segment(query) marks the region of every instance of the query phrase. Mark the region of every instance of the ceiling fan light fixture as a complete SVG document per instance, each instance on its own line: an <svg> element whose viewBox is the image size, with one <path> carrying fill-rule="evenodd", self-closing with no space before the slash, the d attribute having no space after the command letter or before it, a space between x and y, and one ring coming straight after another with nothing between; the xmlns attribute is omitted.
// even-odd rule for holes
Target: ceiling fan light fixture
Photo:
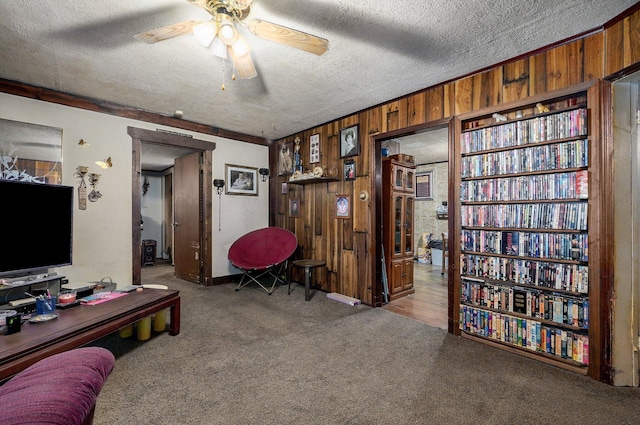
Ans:
<svg viewBox="0 0 640 425"><path fill-rule="evenodd" d="M205 47L209 47L213 41L216 36L216 26L212 19L211 21L204 22L194 26L193 29L193 33L198 42Z"/></svg>
<svg viewBox="0 0 640 425"><path fill-rule="evenodd" d="M240 57L244 56L249 53L250 53L251 49L250 45L241 37L238 37L237 41L231 46L230 46L233 50L234 54L238 57Z"/></svg>
<svg viewBox="0 0 640 425"><path fill-rule="evenodd" d="M216 20L218 37L227 45L231 45L236 42L236 41L239 36L239 34L235 26L233 21L229 15L222 13L216 14Z"/></svg>
<svg viewBox="0 0 640 425"><path fill-rule="evenodd" d="M216 37L213 41L212 45L211 47L214 55L223 59L226 59L228 55L227 54L227 50L228 46L218 37Z"/></svg>

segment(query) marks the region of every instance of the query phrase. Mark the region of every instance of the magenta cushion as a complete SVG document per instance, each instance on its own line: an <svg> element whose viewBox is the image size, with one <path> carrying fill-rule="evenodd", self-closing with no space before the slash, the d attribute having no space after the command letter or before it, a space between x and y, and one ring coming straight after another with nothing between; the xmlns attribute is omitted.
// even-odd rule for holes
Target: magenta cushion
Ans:
<svg viewBox="0 0 640 425"><path fill-rule="evenodd" d="M50 356L34 364L16 375L0 387L0 424L5 425L28 424L40 424L69 425L82 424L95 406L98 395L116 363L112 352L100 347L84 347Z"/></svg>
<svg viewBox="0 0 640 425"><path fill-rule="evenodd" d="M288 230L277 227L268 227L247 233L235 241L229 249L228 256L229 261L237 268L245 270L263 270L282 263L288 259L294 252L297 246L297 239L295 235Z"/></svg>

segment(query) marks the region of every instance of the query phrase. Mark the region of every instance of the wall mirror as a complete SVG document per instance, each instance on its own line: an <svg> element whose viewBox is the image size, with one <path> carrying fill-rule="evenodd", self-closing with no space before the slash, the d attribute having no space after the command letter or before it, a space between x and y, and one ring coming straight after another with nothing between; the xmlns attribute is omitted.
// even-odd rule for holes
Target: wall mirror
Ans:
<svg viewBox="0 0 640 425"><path fill-rule="evenodd" d="M4 119L0 119L0 179L55 184L61 184L62 178L62 129L58 128Z"/></svg>

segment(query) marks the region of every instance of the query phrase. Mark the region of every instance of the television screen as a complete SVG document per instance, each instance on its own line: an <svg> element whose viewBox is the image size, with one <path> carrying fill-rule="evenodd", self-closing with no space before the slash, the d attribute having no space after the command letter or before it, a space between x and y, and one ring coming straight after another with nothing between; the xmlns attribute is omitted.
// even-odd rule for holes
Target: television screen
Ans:
<svg viewBox="0 0 640 425"><path fill-rule="evenodd" d="M73 199L74 187L67 186L31 183L5 180L0 180L0 276L6 277L26 275L45 272L50 268L72 264Z"/></svg>

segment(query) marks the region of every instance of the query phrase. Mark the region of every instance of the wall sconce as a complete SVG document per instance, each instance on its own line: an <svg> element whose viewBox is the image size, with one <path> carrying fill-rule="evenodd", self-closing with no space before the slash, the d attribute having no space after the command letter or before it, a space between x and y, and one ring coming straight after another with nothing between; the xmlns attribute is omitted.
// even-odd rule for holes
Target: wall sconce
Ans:
<svg viewBox="0 0 640 425"><path fill-rule="evenodd" d="M219 231L221 231L221 196L225 182L223 179L213 179L213 184L219 197L219 211L218 215L219 221Z"/></svg>
<svg viewBox="0 0 640 425"><path fill-rule="evenodd" d="M226 182L222 179L214 179L213 182L213 184L216 189L216 193L221 196L225 183Z"/></svg>
<svg viewBox="0 0 640 425"><path fill-rule="evenodd" d="M270 173L268 168L259 168L259 170L258 171L261 177L262 182L266 182L267 178L268 177Z"/></svg>

